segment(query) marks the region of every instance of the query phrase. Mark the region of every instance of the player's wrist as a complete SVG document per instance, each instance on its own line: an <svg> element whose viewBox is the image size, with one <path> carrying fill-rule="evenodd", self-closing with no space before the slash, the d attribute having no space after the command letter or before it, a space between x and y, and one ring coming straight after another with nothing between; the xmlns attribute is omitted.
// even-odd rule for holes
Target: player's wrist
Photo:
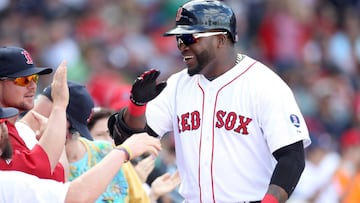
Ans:
<svg viewBox="0 0 360 203"><path fill-rule="evenodd" d="M128 113L133 116L140 116L144 114L145 114L146 108L146 104L140 106L135 104L136 103L130 102L129 103L128 107L127 110L128 108Z"/></svg>
<svg viewBox="0 0 360 203"><path fill-rule="evenodd" d="M147 104L147 101L145 101L141 102L134 98L133 92L130 96L130 99L131 103L132 103L137 106L143 106ZM148 91L145 89L141 90L144 91Z"/></svg>
<svg viewBox="0 0 360 203"><path fill-rule="evenodd" d="M130 149L130 148L125 145L120 145L114 148L120 151L124 152L125 156L125 161L123 162L126 162L132 159L132 153Z"/></svg>
<svg viewBox="0 0 360 203"><path fill-rule="evenodd" d="M272 194L268 194L268 192L264 197L262 201L260 202L263 203L279 203L278 199L274 196Z"/></svg>

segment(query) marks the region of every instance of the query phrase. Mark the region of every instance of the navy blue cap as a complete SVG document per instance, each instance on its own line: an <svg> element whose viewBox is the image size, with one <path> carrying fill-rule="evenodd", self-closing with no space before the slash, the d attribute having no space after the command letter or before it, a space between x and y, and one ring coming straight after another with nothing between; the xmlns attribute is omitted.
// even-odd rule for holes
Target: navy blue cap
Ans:
<svg viewBox="0 0 360 203"><path fill-rule="evenodd" d="M93 99L89 92L85 86L76 82L68 81L69 95L69 102L66 111L68 120L70 121L71 125L75 130L79 132L81 136L86 138L90 140L94 140L93 139L88 129L87 125L90 120L93 113L94 103ZM47 86L42 93L44 95L52 101L51 94L51 86Z"/></svg>
<svg viewBox="0 0 360 203"><path fill-rule="evenodd" d="M0 119L2 119L12 117L17 115L18 114L18 110L16 108L10 107L1 107L0 110Z"/></svg>
<svg viewBox="0 0 360 203"><path fill-rule="evenodd" d="M8 77L12 78L28 76L30 75L37 74L41 75L48 74L52 73L53 69L51 68L40 68L35 66L31 56L25 49L19 47L9 46L2 46L4 47L0 47L0 77Z"/></svg>

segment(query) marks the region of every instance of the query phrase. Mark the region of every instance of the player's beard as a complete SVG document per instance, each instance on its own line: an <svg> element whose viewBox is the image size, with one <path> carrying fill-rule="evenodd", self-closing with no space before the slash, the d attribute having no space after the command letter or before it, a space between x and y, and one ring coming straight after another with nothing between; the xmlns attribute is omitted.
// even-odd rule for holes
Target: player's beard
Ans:
<svg viewBox="0 0 360 203"><path fill-rule="evenodd" d="M34 100L30 101L24 101L19 104L17 108L18 108L19 112L23 112L31 110L34 106Z"/></svg>
<svg viewBox="0 0 360 203"><path fill-rule="evenodd" d="M199 54L195 55L197 61L197 65L193 68L192 69L188 68L188 73L191 77L192 76L196 74L200 74L201 72L209 62L210 61L209 57L209 53L208 51L204 51Z"/></svg>
<svg viewBox="0 0 360 203"><path fill-rule="evenodd" d="M1 154L0 158L6 160L6 159L10 159L12 156L12 151L13 153L12 147L10 141L8 137L3 137L0 144L0 150Z"/></svg>

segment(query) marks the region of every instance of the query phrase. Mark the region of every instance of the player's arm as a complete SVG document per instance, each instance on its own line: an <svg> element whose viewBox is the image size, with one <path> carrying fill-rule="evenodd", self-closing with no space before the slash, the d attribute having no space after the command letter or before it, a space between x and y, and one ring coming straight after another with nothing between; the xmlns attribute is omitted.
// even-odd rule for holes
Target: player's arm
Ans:
<svg viewBox="0 0 360 203"><path fill-rule="evenodd" d="M118 147L114 149L107 155L100 162L70 183L69 189L66 198L65 202L94 202L103 192L107 186L117 173L125 161L129 160L142 154L148 152L156 156L161 148L160 140L152 137L145 133L137 134L132 136L124 142L122 146L127 146L119 151Z"/></svg>
<svg viewBox="0 0 360 203"><path fill-rule="evenodd" d="M275 151L273 154L277 161L278 161L271 178L269 187L267 193L261 203L283 203L289 198L296 186L304 169L305 165L305 159L303 143L304 142L300 141L295 143L281 148Z"/></svg>
<svg viewBox="0 0 360 203"><path fill-rule="evenodd" d="M160 94L161 91L167 86L165 81L158 83L156 81L160 73L158 70L153 69L143 73L143 74L136 79L132 86L129 105L113 115L109 118L108 125L109 131L115 142L115 144L120 144L130 136L135 133L146 132L153 136L157 136L146 124L145 112L146 108L146 104Z"/></svg>
<svg viewBox="0 0 360 203"><path fill-rule="evenodd" d="M65 143L66 125L66 109L68 104L69 98L69 92L67 84L67 71L66 63L64 60L60 65L55 73L53 81L51 85L53 90L52 92L53 104L50 116L49 117L44 131L39 141L39 145L43 148L47 155L49 160L52 172L53 172L60 159L62 153L64 148Z"/></svg>

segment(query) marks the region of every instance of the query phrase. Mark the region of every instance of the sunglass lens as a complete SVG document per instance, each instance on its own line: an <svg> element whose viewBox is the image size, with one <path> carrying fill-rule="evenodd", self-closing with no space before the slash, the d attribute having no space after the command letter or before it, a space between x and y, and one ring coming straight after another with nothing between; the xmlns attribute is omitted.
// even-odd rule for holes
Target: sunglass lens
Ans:
<svg viewBox="0 0 360 203"><path fill-rule="evenodd" d="M29 76L16 78L14 81L16 85L23 86L25 86L29 85L31 81L34 81L36 84L38 81L38 77L40 76L36 75L31 75Z"/></svg>
<svg viewBox="0 0 360 203"><path fill-rule="evenodd" d="M36 84L38 82L39 76L37 75L32 75L32 79Z"/></svg>
<svg viewBox="0 0 360 203"><path fill-rule="evenodd" d="M194 38L192 34L182 34L184 35L180 35L176 36L177 42L178 42L178 46L182 45L180 44L182 43L187 46L188 46L195 43L196 42L196 38Z"/></svg>

